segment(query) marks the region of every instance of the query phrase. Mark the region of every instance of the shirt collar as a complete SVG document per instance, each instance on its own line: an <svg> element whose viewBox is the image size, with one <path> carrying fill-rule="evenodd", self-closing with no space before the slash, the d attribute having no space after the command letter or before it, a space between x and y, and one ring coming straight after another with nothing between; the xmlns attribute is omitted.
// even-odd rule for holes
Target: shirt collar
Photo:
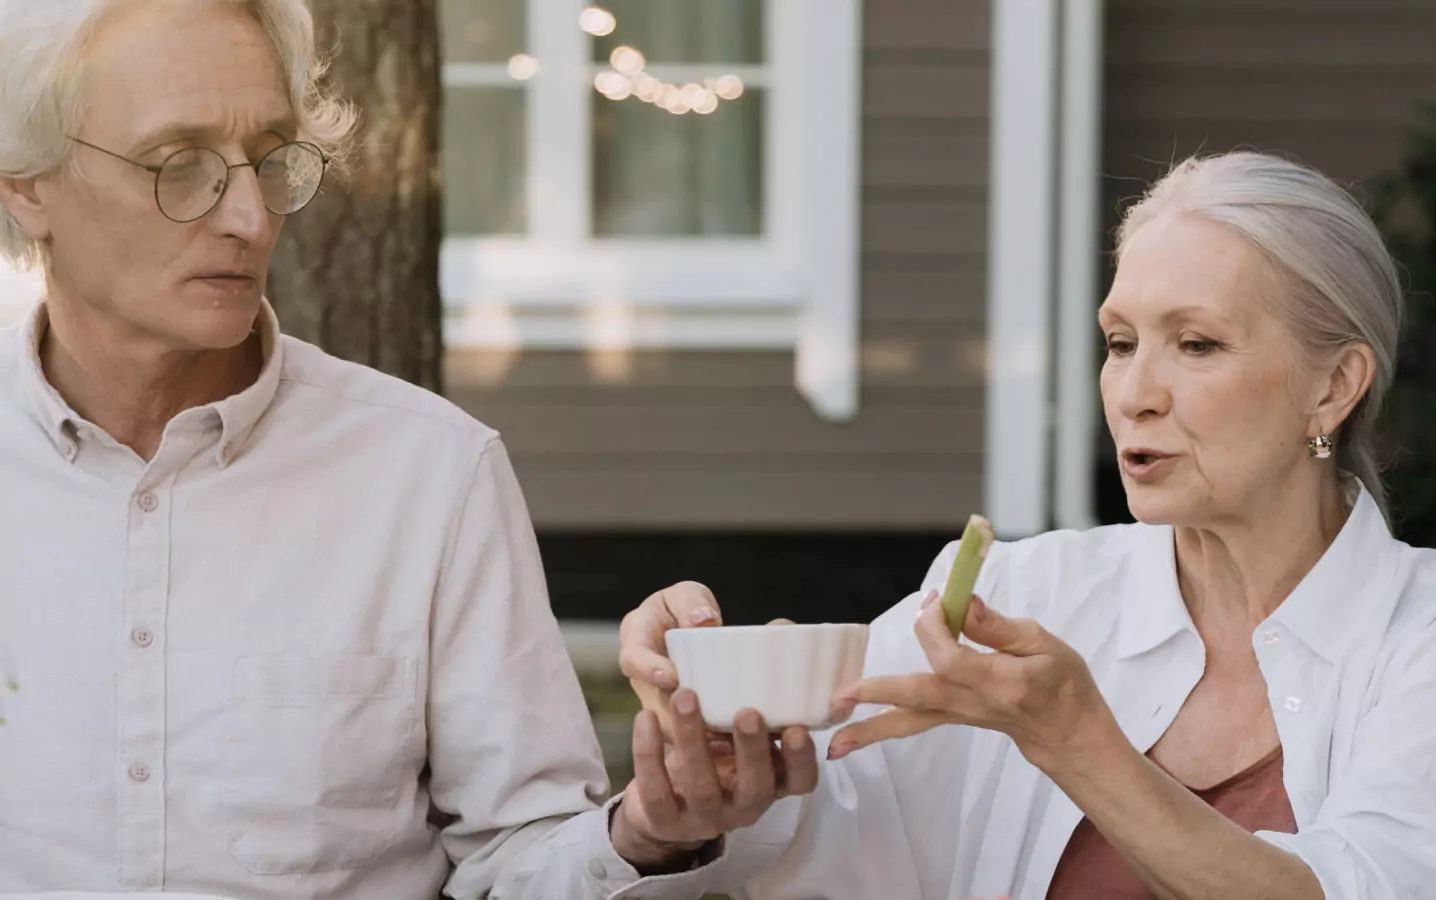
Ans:
<svg viewBox="0 0 1436 900"><path fill-rule="evenodd" d="M1118 659L1127 659L1155 648L1183 631L1196 631L1182 597L1176 575L1174 529L1170 526L1134 525L1139 533L1131 569L1125 580L1118 627Z"/></svg>
<svg viewBox="0 0 1436 900"><path fill-rule="evenodd" d="M278 320L269 302L264 299L254 327L260 337L263 361L261 372L255 382L243 391L208 406L219 418L223 432L216 448L216 461L221 468L227 467L244 447L254 428L277 396L283 362L283 347ZM40 344L49 323L47 306L42 302L37 304L20 329L20 385L26 405L32 417L43 429L57 451L71 461L76 457L78 449L74 425L83 420L46 379L40 359Z"/></svg>
<svg viewBox="0 0 1436 900"><path fill-rule="evenodd" d="M1353 506L1345 524L1321 558L1264 624L1278 623L1324 660L1334 664L1355 640L1361 622L1375 612L1396 570L1400 544L1394 540L1373 497L1352 477L1345 486ZM1142 531L1124 594L1118 628L1118 655L1124 659L1151 650L1185 629L1196 633L1177 581L1173 527L1134 526Z"/></svg>
<svg viewBox="0 0 1436 900"><path fill-rule="evenodd" d="M211 405L219 415L222 423L222 436L216 451L216 461L220 468L226 468L244 448L257 424L273 403L280 385L284 348L278 320L269 302L264 299L255 326L261 342L263 363L260 374L254 383L243 391Z"/></svg>
<svg viewBox="0 0 1436 900"><path fill-rule="evenodd" d="M1348 519L1327 551L1266 622L1279 624L1326 661L1335 664L1378 612L1398 568L1401 544L1393 538L1374 499L1354 477L1348 487L1355 496Z"/></svg>
<svg viewBox="0 0 1436 900"><path fill-rule="evenodd" d="M78 450L72 423L80 420L44 376L39 354L40 342L48 325L48 312L44 302L36 304L19 331L20 351L20 386L23 398L32 417L42 428L56 450L68 459L73 460Z"/></svg>

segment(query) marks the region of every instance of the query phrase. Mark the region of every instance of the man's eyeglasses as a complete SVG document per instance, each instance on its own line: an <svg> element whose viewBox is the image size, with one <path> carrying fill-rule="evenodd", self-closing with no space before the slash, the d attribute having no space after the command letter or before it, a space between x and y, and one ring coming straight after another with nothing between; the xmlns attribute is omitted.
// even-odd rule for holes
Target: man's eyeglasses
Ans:
<svg viewBox="0 0 1436 900"><path fill-rule="evenodd" d="M218 205L228 185L231 171L238 168L252 168L256 173L265 208L275 215L288 216L307 206L317 194L329 160L318 147L306 142L289 142L276 147L259 160L230 166L216 150L200 147L183 149L175 152L158 165L144 164L72 136L72 141L143 169L155 176L155 198L163 215L178 223L193 222L205 216Z"/></svg>

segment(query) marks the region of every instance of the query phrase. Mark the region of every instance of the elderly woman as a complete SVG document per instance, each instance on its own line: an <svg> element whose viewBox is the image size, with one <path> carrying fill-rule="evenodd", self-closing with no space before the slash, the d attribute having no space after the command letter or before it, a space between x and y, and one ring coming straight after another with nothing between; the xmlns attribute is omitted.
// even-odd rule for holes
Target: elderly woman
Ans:
<svg viewBox="0 0 1436 900"><path fill-rule="evenodd" d="M964 642L953 641L934 598L953 560L953 546L936 559L919 590L873 624L864 680L838 693L836 707L861 710L856 720L819 740L829 757L815 794L777 802L753 827L735 831L711 883L739 896L776 900L904 897L949 900L1005 894L1022 898L1267 898L1369 900L1430 895L1436 880L1436 669L1436 557L1391 538L1371 430L1391 375L1402 304L1397 272L1370 220L1348 195L1317 172L1265 155L1235 154L1187 161L1154 186L1121 225L1116 278L1098 316L1108 349L1100 389L1135 525L1056 533L993 547L968 614ZM658 651L665 628L717 621L714 598L690 583L652 596L624 622L624 666L655 711L675 675ZM682 822L695 840L723 830L706 797L754 779L751 755L739 754L665 783L634 781L623 800L666 829ZM672 695L674 755L695 759L708 752L690 691ZM641 760L662 752L655 712L648 712L635 749ZM739 730L761 728L749 711Z"/></svg>

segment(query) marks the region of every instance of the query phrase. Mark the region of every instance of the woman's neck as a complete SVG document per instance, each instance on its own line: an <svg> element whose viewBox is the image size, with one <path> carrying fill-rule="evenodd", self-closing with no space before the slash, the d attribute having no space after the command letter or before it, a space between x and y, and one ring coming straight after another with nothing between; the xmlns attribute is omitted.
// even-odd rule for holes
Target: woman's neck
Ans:
<svg viewBox="0 0 1436 900"><path fill-rule="evenodd" d="M1291 480L1303 483L1281 485L1274 498L1269 494L1256 504L1257 511L1196 526L1178 526L1175 530L1177 575L1180 588L1195 625L1204 637L1228 633L1246 643L1253 628L1270 616L1321 558L1341 530L1349 514L1341 484L1333 470L1322 469Z"/></svg>

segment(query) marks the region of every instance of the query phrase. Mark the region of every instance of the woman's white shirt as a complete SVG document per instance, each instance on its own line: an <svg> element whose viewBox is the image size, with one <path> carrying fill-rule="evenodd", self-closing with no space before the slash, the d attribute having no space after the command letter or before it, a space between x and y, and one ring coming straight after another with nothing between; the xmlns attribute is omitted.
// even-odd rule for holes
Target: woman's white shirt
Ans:
<svg viewBox="0 0 1436 900"><path fill-rule="evenodd" d="M1373 499L1363 489L1337 539L1284 603L1253 632L1252 639L1284 751L1284 782L1300 832L1294 835L1261 832L1259 837L1300 856L1314 870L1329 900L1377 900L1428 895L1436 885L1436 553L1412 548L1392 538ZM781 801L755 826L731 835L713 887L748 900L853 900L882 897L948 900L1009 895L1016 900L1041 900L1082 812L1004 736L963 726L946 726L913 738L879 744L823 766L820 785L813 795ZM1129 740L1145 753L1166 730L1203 674L1206 653L1177 587L1172 528L1129 524L1079 532L1056 532L993 548L976 591L1005 615L1031 617L1081 653ZM944 583L957 546L952 543L934 561L920 589L872 624L865 675L898 674L930 669L912 630L923 594ZM822 755L829 734L815 735Z"/></svg>

